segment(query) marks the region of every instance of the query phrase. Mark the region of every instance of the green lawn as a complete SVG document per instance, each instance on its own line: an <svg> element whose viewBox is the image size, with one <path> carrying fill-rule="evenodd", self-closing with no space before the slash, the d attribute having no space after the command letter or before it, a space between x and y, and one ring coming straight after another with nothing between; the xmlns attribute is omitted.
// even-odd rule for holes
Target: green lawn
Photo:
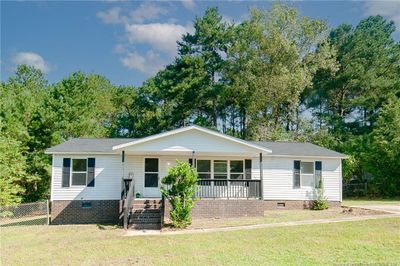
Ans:
<svg viewBox="0 0 400 266"><path fill-rule="evenodd" d="M294 221L301 221L319 219L344 218L365 215L386 214L383 212L372 211L366 210L353 208L352 212L346 212L341 208L331 208L329 209L320 211L306 210L273 210L265 211L264 217L244 217L236 218L214 219L203 219L193 220L193 224L189 227L192 229L207 228L234 226L246 225L265 224Z"/></svg>
<svg viewBox="0 0 400 266"><path fill-rule="evenodd" d="M343 206L348 206L353 205L355 206L360 205L376 205L391 204L395 204L400 205L400 198L388 199L376 199L358 198L353 198L349 199L344 199L342 203Z"/></svg>
<svg viewBox="0 0 400 266"><path fill-rule="evenodd" d="M400 264L400 218L388 218L368 221L313 225L213 233L163 236L131 237L123 237L122 229L105 228L94 226L30 226L1 228L1 265L124 265L129 264L152 265L180 265L185 264L210 265L258 265L262 264L279 265L294 264L298 265L345 264Z"/></svg>

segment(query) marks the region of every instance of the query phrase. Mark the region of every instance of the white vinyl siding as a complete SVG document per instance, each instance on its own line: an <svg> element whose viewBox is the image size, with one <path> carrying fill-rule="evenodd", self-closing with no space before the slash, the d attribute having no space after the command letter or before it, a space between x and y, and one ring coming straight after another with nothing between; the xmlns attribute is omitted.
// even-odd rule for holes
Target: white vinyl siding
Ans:
<svg viewBox="0 0 400 266"><path fill-rule="evenodd" d="M265 156L263 159L263 198L266 200L311 200L315 199L314 190L312 187L307 187L293 188L293 164L294 160L302 160L302 158L292 157L272 157ZM341 159L322 159L317 157L315 158L307 158L307 161L322 161L322 176L325 194L324 194L330 201L341 201ZM260 174L259 169L259 162L258 158L252 160L252 173L253 179L258 179Z"/></svg>
<svg viewBox="0 0 400 266"><path fill-rule="evenodd" d="M121 155L97 155L89 154L84 156L62 155L53 155L51 200L119 200L121 195L121 180L123 176L127 177L129 173L133 173L135 185L135 192L140 192L144 197L144 158L149 156L139 155L126 155L125 165L123 170L121 159ZM313 188L293 188L293 160L301 160L301 158L292 158L272 157L264 156L263 161L263 196L265 200L307 200L314 199ZM69 158L87 158L92 157L96 159L95 176L95 187L85 187L87 186L61 188L62 172L62 162L64 157ZM336 201L341 201L341 159L334 159L307 158L307 161L322 161L322 176L324 185L325 195L329 200ZM167 155L169 156L150 156L159 159L159 172L160 178L166 176L169 168L175 165L177 159L186 162L192 156L179 156ZM197 160L237 160L252 159L252 179L259 179L259 158L255 157L251 158L247 156L240 157L218 156L197 156ZM212 176L214 171L211 166Z"/></svg>
<svg viewBox="0 0 400 266"><path fill-rule="evenodd" d="M121 193L121 180L122 176L121 157L120 155L98 155L94 156L89 154L86 156L80 155L75 156L71 155L53 155L51 199L52 200L119 200ZM79 186L61 187L62 177L62 170L63 158L90 158L95 158L96 162L95 169L95 187Z"/></svg>

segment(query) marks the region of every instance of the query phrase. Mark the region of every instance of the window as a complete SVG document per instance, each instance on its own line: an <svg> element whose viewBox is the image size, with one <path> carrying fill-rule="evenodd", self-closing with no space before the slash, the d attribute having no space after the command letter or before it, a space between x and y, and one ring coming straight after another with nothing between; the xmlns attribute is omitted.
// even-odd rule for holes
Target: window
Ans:
<svg viewBox="0 0 400 266"><path fill-rule="evenodd" d="M214 179L227 179L227 172L228 168L227 165L227 161L225 160L215 160L214 163Z"/></svg>
<svg viewBox="0 0 400 266"><path fill-rule="evenodd" d="M197 160L197 170L199 177L199 178L204 179L210 179L211 177L211 160Z"/></svg>
<svg viewBox="0 0 400 266"><path fill-rule="evenodd" d="M92 208L92 206L91 202L90 202L85 201L81 203L81 207L84 208Z"/></svg>
<svg viewBox="0 0 400 266"><path fill-rule="evenodd" d="M72 165L71 184L73 186L86 186L87 182L87 159L72 159Z"/></svg>
<svg viewBox="0 0 400 266"><path fill-rule="evenodd" d="M146 158L145 161L145 187L158 187L158 158Z"/></svg>
<svg viewBox="0 0 400 266"><path fill-rule="evenodd" d="M243 160L233 160L231 161L230 162L230 178L233 179L244 179L244 169Z"/></svg>
<svg viewBox="0 0 400 266"><path fill-rule="evenodd" d="M301 161L300 167L301 181L301 186L304 187L314 187L314 163L312 162L305 162Z"/></svg>

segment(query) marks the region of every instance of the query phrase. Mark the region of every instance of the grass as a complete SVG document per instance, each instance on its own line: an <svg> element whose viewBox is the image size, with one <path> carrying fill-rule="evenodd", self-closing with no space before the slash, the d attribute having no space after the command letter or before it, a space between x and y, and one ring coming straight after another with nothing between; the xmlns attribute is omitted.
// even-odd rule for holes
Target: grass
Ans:
<svg viewBox="0 0 400 266"><path fill-rule="evenodd" d="M400 205L400 198L386 199L377 199L359 198L352 198L348 199L344 199L342 203L343 206L348 206L352 205L356 206L367 205L384 205L388 204L393 205Z"/></svg>
<svg viewBox="0 0 400 266"><path fill-rule="evenodd" d="M271 228L253 230L187 235L132 237L122 237L123 231L112 227L102 227L93 225L85 226L38 226L1 228L1 265L121 265L128 264L151 265L239 265L281 265L294 264L298 265L345 264L400 264L400 258L400 218L387 218L367 221L297 226L293 227Z"/></svg>
<svg viewBox="0 0 400 266"><path fill-rule="evenodd" d="M214 219L203 219L193 220L193 223L189 229L209 228L235 226L245 225L264 224L283 222L296 221L312 220L317 219L322 219L341 218L364 215L379 214L385 214L382 212L372 211L360 209L353 209L352 212L346 212L341 208L330 208L332 209L318 211L306 210L277 210L265 211L264 217L246 217L236 218Z"/></svg>

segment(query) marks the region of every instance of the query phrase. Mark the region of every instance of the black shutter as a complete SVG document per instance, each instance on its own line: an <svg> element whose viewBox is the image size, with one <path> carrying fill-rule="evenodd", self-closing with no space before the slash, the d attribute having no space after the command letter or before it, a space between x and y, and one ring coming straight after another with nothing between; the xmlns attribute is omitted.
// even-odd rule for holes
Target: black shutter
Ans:
<svg viewBox="0 0 400 266"><path fill-rule="evenodd" d="M87 182L87 186L90 187L94 187L95 185L95 158L88 158L88 169Z"/></svg>
<svg viewBox="0 0 400 266"><path fill-rule="evenodd" d="M63 158L62 178L62 187L69 187L70 185L70 177L71 159L69 158Z"/></svg>
<svg viewBox="0 0 400 266"><path fill-rule="evenodd" d="M317 188L321 188L323 184L322 183L322 162L320 161L316 161L315 164L315 187Z"/></svg>
<svg viewBox="0 0 400 266"><path fill-rule="evenodd" d="M294 168L293 183L293 187L296 188L300 188L300 161L296 160L294 162Z"/></svg>
<svg viewBox="0 0 400 266"><path fill-rule="evenodd" d="M252 170L251 172L252 168L252 160L245 160L245 179L250 179L252 178L251 174Z"/></svg>

